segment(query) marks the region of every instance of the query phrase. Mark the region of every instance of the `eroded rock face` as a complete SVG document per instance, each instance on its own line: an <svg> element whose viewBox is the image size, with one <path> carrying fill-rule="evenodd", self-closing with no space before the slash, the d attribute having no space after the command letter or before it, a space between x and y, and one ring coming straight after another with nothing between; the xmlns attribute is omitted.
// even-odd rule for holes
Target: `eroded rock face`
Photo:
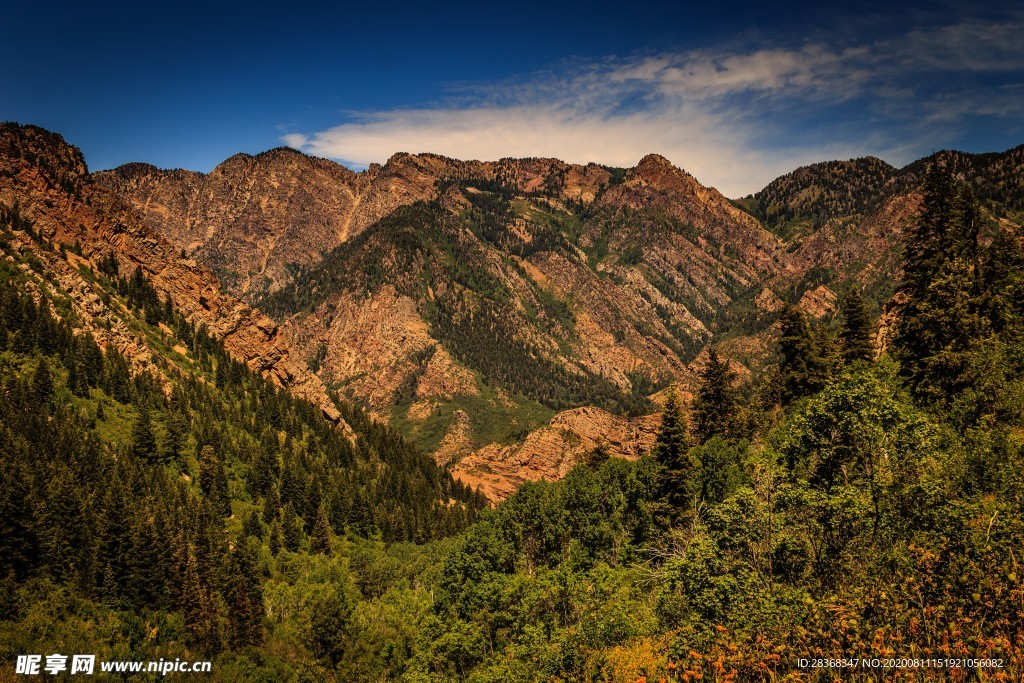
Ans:
<svg viewBox="0 0 1024 683"><path fill-rule="evenodd" d="M435 155L396 154L383 166L375 164L358 174L335 162L306 155L288 148L279 148L254 156L240 154L229 158L208 174L182 170L161 170L147 164L130 164L94 175L96 181L128 200L153 227L177 248L213 269L232 293L244 297L279 289L288 279L288 267L318 263L321 254L350 239L400 206L435 197L437 180L471 174L492 178L499 172L511 173L526 192L543 188L555 162L537 159L525 164L460 162ZM574 169L558 162L576 197L593 197L607 172L598 167Z"/></svg>
<svg viewBox="0 0 1024 683"><path fill-rule="evenodd" d="M555 416L548 425L531 433L522 444L509 446L491 444L462 457L453 468L453 474L464 481L480 488L492 501L499 501L509 496L523 483L528 481L561 479L574 467L582 456L603 444L610 456L636 459L648 451L654 442L660 421L658 414L635 418L623 418L594 407L585 407L562 412Z"/></svg>
<svg viewBox="0 0 1024 683"><path fill-rule="evenodd" d="M801 238L796 242L794 253L799 269L805 273L813 268L846 276L866 286L887 282L894 287L901 274L900 266L904 236L913 225L919 212L920 194L909 193L895 196L883 202L878 208L862 218L839 218L831 220L814 233Z"/></svg>
<svg viewBox="0 0 1024 683"><path fill-rule="evenodd" d="M29 219L47 244L79 245L83 256L43 254L46 250L23 239L26 248L36 249L58 276L58 287L78 305L86 322L84 327L102 344L114 343L139 367L147 367L152 352L147 342L123 326L101 331L91 320L118 317L107 310L95 286L74 266L95 268L100 259L113 254L122 273L131 274L139 267L158 293L194 323L204 325L213 336L221 340L229 353L283 387L287 387L319 406L333 421L341 418L319 378L298 358L294 357L274 321L222 290L217 278L195 261L181 257L163 237L144 224L132 208L111 191L92 182L80 152L55 134L30 126L4 124L0 126L0 201L8 206L18 205L23 216Z"/></svg>
<svg viewBox="0 0 1024 683"><path fill-rule="evenodd" d="M799 308L809 315L815 318L823 318L828 315L834 314L837 310L837 303L838 297L831 289L824 285L821 285L816 288L805 291L798 304Z"/></svg>
<svg viewBox="0 0 1024 683"><path fill-rule="evenodd" d="M428 333L428 327L417 311L414 301L396 292L393 287L385 286L372 296L366 298L346 292L311 316L286 322L284 328L293 348L302 350L308 356L322 356L320 373L326 381L343 386L354 396L358 397L376 409L387 407L399 387L408 376L421 370L421 360L438 347L436 341ZM453 375L444 387L436 385L440 394L451 393L458 380Z"/></svg>

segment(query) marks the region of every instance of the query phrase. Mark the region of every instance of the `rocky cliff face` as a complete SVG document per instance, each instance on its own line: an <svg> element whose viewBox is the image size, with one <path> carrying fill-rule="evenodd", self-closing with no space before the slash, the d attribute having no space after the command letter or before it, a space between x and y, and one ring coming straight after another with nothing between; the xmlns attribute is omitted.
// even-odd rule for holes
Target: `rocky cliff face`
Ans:
<svg viewBox="0 0 1024 683"><path fill-rule="evenodd" d="M532 432L522 444L502 446L493 443L463 457L452 467L454 476L478 488L491 500L501 500L512 494L519 486L528 481L560 479L570 472L583 456L599 447L603 447L611 455L635 460L650 450L654 443L661 417L655 415L627 419L593 407L586 407L560 413L545 426Z"/></svg>
<svg viewBox="0 0 1024 683"><path fill-rule="evenodd" d="M31 254L42 264L40 285L68 298L74 308L78 327L93 334L101 345L114 344L140 368L151 367L154 351L144 334L132 323L130 314L109 303L109 298L89 275L103 258L114 257L125 274L139 268L158 293L196 324L204 325L234 357L319 406L334 421L340 418L321 381L288 347L273 320L223 291L217 279L199 263L179 256L176 249L141 220L134 210L114 193L91 180L80 152L56 135L35 127L4 123L0 127L0 203L16 209L32 226L33 236L24 231L15 231L13 248L23 255Z"/></svg>
<svg viewBox="0 0 1024 683"><path fill-rule="evenodd" d="M706 250L710 246L712 255L722 264L730 267L732 277L744 283L769 275L788 272L791 268L781 242L767 231L748 214L734 207L717 190L703 186L694 178L659 155L652 154L643 158L637 166L627 172L622 183L609 189L601 199L601 203L612 207L657 212L672 217L696 231L696 243Z"/></svg>

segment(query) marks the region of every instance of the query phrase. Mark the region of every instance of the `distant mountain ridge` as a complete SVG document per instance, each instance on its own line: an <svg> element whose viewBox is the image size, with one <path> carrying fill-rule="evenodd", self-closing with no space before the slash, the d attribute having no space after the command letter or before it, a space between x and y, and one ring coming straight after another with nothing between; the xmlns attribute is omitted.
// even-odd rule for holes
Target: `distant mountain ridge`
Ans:
<svg viewBox="0 0 1024 683"><path fill-rule="evenodd" d="M902 234L917 214L916 186L926 159L899 170L876 158L814 164L778 178L755 196L732 202L659 155L649 154L630 170L570 164L554 159L505 159L495 162L460 161L433 154L399 154L358 174L335 163L281 147L255 156L234 155L207 175L131 164L93 177L122 197L177 248L212 268L230 291L277 317L290 346L325 382L393 424L492 497L503 497L526 479L558 477L608 430L630 432L641 447L653 437L653 422L637 415L657 408L648 400L671 382L688 389L708 343L718 343L743 372L757 372L771 362L772 322L783 301L793 301L817 318L834 314L840 291L856 282L879 312L898 282ZM1020 223L1022 149L998 154L938 153L977 188L993 220ZM635 445L612 445L611 454L636 457Z"/></svg>
<svg viewBox="0 0 1024 683"><path fill-rule="evenodd" d="M648 196L663 190L657 183L670 182L671 174L661 173L652 185L659 168L672 167L665 159L651 154L623 176L599 165L576 166L553 159L506 159L495 162L463 162L432 154L395 154L384 166L374 165L358 174L333 161L305 155L289 148L278 148L253 156L240 154L227 159L208 174L179 170L160 170L146 164L135 163L95 174L95 179L130 200L146 217L148 222L179 247L211 266L233 292L242 296L277 289L287 280L287 267L315 263L320 254L344 242L400 206L434 198L438 181L472 177L513 187L525 194L544 194L566 200L593 203L603 194L623 197L649 185ZM691 222L712 224L732 214L732 220L743 221L716 191L703 188L689 192L694 202L678 216ZM707 203L716 207L710 214L703 205L711 192L718 196ZM668 191L680 190L689 183L681 183ZM683 171L695 189L699 184ZM636 182L636 174L647 178Z"/></svg>
<svg viewBox="0 0 1024 683"><path fill-rule="evenodd" d="M858 215L864 216L880 207L886 200L911 191L917 186L928 163L938 161L950 164L954 170L974 185L979 198L991 208L1019 212L1024 210L1024 180L1020 171L1024 166L1024 144L1000 153L975 154L946 150L897 168L875 157L865 157L843 161L828 161L801 167L774 180L756 194L735 203L756 217L767 227L786 238L792 238L797 232L818 229L830 220Z"/></svg>

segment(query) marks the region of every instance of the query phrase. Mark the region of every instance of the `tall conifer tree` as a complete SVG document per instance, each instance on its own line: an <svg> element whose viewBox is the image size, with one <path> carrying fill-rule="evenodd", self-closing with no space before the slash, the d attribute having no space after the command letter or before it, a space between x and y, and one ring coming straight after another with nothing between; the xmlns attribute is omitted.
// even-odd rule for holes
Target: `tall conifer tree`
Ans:
<svg viewBox="0 0 1024 683"><path fill-rule="evenodd" d="M202 448L200 456L199 486L219 513L226 516L231 514L226 472L223 463L211 445L207 445Z"/></svg>
<svg viewBox="0 0 1024 683"><path fill-rule="evenodd" d="M156 459L157 451L157 443L153 431L149 413L147 409L143 407L140 410L134 426L132 434L132 454L150 463Z"/></svg>
<svg viewBox="0 0 1024 683"><path fill-rule="evenodd" d="M310 538L310 548L313 553L330 554L331 550L330 537L330 526L324 506L320 505L317 510L315 523Z"/></svg>
<svg viewBox="0 0 1024 683"><path fill-rule="evenodd" d="M707 361L701 373L700 383L691 408L694 424L694 430L701 443L716 435L730 435L734 430L739 408L737 394L733 385L736 378L729 366L728 360L722 360L715 349L710 349Z"/></svg>
<svg viewBox="0 0 1024 683"><path fill-rule="evenodd" d="M263 594L257 566L257 556L254 548L247 539L242 538L227 557L224 575L224 597L228 608L229 644L234 649L256 646L262 642Z"/></svg>
<svg viewBox="0 0 1024 683"><path fill-rule="evenodd" d="M780 337L779 342L780 362L779 367L780 397L783 405L787 405L801 398L814 394L825 386L829 378L829 369L816 344L804 312L795 305L787 305L780 314Z"/></svg>
<svg viewBox="0 0 1024 683"><path fill-rule="evenodd" d="M694 467L689 457L690 440L687 423L678 394L674 388L670 388L662 416L661 426L653 450L654 459L663 467L659 478L659 498L674 510L685 509L689 504Z"/></svg>
<svg viewBox="0 0 1024 683"><path fill-rule="evenodd" d="M977 266L978 210L972 194L967 190L958 191L951 170L937 162L930 166L925 176L921 214L908 236L905 251L902 293L905 299L894 343L902 372L916 396L929 403L938 404L954 400L969 384L971 348L983 334L983 323L978 311L982 307Z"/></svg>
<svg viewBox="0 0 1024 683"><path fill-rule="evenodd" d="M873 360L875 351L871 336L871 320L864 301L859 290L856 286L851 286L841 300L840 304L841 324L839 333L840 349L843 360L847 363Z"/></svg>

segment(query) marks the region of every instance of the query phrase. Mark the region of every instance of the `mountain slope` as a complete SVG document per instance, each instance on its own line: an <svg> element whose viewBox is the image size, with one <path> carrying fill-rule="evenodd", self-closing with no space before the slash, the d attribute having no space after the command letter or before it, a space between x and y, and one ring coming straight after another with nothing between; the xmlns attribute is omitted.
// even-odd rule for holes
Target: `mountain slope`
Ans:
<svg viewBox="0 0 1024 683"><path fill-rule="evenodd" d="M499 483L487 472L515 443L524 442L517 461L537 463L532 469L551 477L579 455L580 433L598 434L607 424L652 409L645 396L671 382L693 383L688 365L712 334L719 310L750 291L759 278L791 270L779 241L725 200L661 158L651 155L616 181L610 172L588 171L605 183L588 199L575 178L581 167L566 167L564 176L551 173L547 160L506 161L498 165L466 165L460 177L438 182L438 199L401 208L326 255L322 263L300 271L293 282L258 304L282 319L296 348L302 349L326 381L390 419L466 477L488 483L488 491L510 492L509 482L530 478L529 467ZM635 457L638 451L609 441L612 454ZM564 439L524 438L528 432L541 428ZM553 418L553 413L586 406L603 409ZM465 175L474 166L488 173L484 178ZM557 426L567 421L580 428L572 430Z"/></svg>
<svg viewBox="0 0 1024 683"><path fill-rule="evenodd" d="M161 300L166 299L192 323L203 326L235 357L260 374L310 400L334 421L341 418L320 381L285 345L278 327L269 318L225 292L216 278L197 262L181 258L161 236L143 224L131 208L110 191L92 182L80 152L57 135L35 127L0 123L0 204L17 208L17 213L33 226L36 242L19 233L13 243L21 251L32 250L56 280L55 285L77 293L72 299L82 326L104 345L110 343L141 365L149 364L145 340L102 304L103 294L82 270L95 270L103 259L113 259L122 273L131 274L137 269L151 283ZM40 242L65 246L64 254L38 248Z"/></svg>
<svg viewBox="0 0 1024 683"><path fill-rule="evenodd" d="M221 291L215 278L195 263L173 257L173 251L108 190L92 185L79 152L56 135L32 126L0 125L0 307L2 314L5 375L15 389L4 397L15 403L25 394L15 388L26 365L50 368L46 393L53 393L52 410L84 423L69 426L89 433L87 445L105 465L121 460L188 481L227 516L228 492L244 511L262 504L264 521L286 509L309 529L322 506L339 532L349 523L355 532L403 541L442 535L465 524L482 500L390 430L329 396L323 384L292 353L269 318ZM226 470L222 485L214 491L207 466L216 461ZM66 456L58 444L52 456ZM39 409L38 420L50 419Z"/></svg>
<svg viewBox="0 0 1024 683"><path fill-rule="evenodd" d="M142 346L124 326L113 325L113 330L96 330L93 319L101 309L94 304L100 296L80 273L82 267L94 268L101 259L114 258L123 272L132 273L137 267L146 280L151 283L162 300L167 299L194 324L204 326L232 355L281 386L289 387L321 408L333 420L340 418L323 385L283 341L279 329L266 316L224 292L212 274L196 262L178 257L172 247L157 233L145 226L131 208L108 190L92 183L80 153L58 136L38 128L4 123L0 128L0 201L7 207L17 206L20 213L33 223L39 238L53 244L74 246L75 256L64 262L59 255L42 254L48 266L59 275L60 287L76 290L83 325L102 340L110 340L123 352Z"/></svg>
<svg viewBox="0 0 1024 683"><path fill-rule="evenodd" d="M356 174L334 163L280 148L254 157L234 156L207 175L132 165L94 176L137 209L148 225L218 273L231 290L277 318L288 346L327 383L388 421L463 475L502 495L532 476L556 476L609 417L623 430L640 414L654 410L647 397L671 383L693 388L693 359L712 341L756 373L772 363L774 317L786 300L816 317L830 319L845 288L856 282L877 312L887 303L898 280L902 235L915 219L918 199L914 193L924 161L897 170L875 158L813 164L779 178L755 196L732 203L658 155L648 155L630 170L574 165L551 159L505 159L495 162L460 161L434 155L396 154L385 164ZM943 154L976 186L993 219L1017 216L1022 147L1000 155ZM633 457L633 451L612 445L613 454Z"/></svg>

